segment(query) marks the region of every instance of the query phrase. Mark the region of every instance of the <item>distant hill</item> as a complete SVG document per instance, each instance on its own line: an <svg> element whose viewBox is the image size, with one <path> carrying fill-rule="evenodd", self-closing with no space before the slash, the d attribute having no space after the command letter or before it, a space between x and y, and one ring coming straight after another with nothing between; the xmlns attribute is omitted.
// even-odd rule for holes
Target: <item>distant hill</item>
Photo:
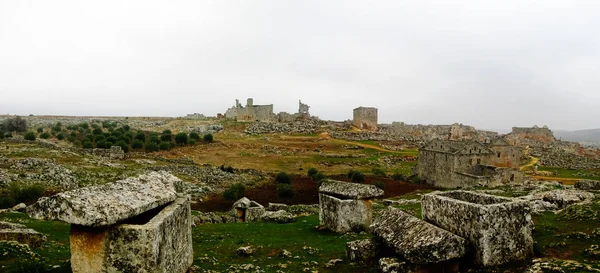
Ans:
<svg viewBox="0 0 600 273"><path fill-rule="evenodd" d="M556 138L561 140L577 142L587 145L600 146L600 129L591 129L587 130L567 131L559 130L553 131Z"/></svg>

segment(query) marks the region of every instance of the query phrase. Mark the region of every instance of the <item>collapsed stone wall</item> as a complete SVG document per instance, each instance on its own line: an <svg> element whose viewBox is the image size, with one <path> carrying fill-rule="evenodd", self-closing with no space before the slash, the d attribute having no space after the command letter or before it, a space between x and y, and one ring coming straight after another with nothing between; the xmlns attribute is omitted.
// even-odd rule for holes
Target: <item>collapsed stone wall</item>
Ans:
<svg viewBox="0 0 600 273"><path fill-rule="evenodd" d="M327 126L327 122L325 122L315 118L309 118L307 119L297 120L289 122L281 123L260 122L256 122L252 124L245 129L245 134L261 134L284 133L311 134L319 133L322 129L322 128Z"/></svg>

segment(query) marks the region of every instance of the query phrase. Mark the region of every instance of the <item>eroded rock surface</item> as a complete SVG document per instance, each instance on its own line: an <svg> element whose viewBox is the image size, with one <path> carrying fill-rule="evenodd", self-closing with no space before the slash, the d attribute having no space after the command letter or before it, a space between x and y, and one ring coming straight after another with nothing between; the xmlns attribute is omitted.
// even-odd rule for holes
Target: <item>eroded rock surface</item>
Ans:
<svg viewBox="0 0 600 273"><path fill-rule="evenodd" d="M27 212L32 218L47 220L58 220L73 224L93 227L111 225L176 200L176 184L182 182L178 178L166 172L150 172L139 176L97 186L88 187L60 193L50 197L42 197L34 204L27 208Z"/></svg>
<svg viewBox="0 0 600 273"><path fill-rule="evenodd" d="M534 200L542 200L551 203L555 205L560 209L567 207L569 205L582 202L588 200L594 199L594 194L587 192L579 190L574 190L555 190L538 193L533 195L532 198Z"/></svg>
<svg viewBox="0 0 600 273"><path fill-rule="evenodd" d="M467 244L466 240L458 236L415 217L399 209L389 207L374 221L369 230L399 255L408 261L417 264L432 264L459 258L465 255L467 248Z"/></svg>
<svg viewBox="0 0 600 273"><path fill-rule="evenodd" d="M379 243L374 237L370 239L366 239L353 241L346 243L346 255L349 260L354 262L358 262L366 264L369 264L377 262L377 258L381 247Z"/></svg>

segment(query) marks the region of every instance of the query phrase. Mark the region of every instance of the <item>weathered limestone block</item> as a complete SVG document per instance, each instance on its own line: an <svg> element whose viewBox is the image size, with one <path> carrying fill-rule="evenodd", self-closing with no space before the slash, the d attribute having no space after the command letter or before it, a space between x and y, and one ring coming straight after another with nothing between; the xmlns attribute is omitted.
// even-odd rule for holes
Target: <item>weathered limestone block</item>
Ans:
<svg viewBox="0 0 600 273"><path fill-rule="evenodd" d="M123 224L99 227L88 227L77 225L71 225L70 241L72 269L74 273L84 272L88 273L113 272L141 272L180 273L187 272L193 261L193 255L191 229L191 214L189 197L178 197L174 202L164 207L160 207L134 218L128 220Z"/></svg>
<svg viewBox="0 0 600 273"><path fill-rule="evenodd" d="M532 225L530 211L530 201L502 197L467 191L451 191L449 192L435 192L423 196L422 201L423 219L442 228L467 239L474 248L475 263L485 266L491 266L527 260L532 257L533 251Z"/></svg>
<svg viewBox="0 0 600 273"><path fill-rule="evenodd" d="M50 197L42 197L34 204L27 208L27 214L36 219L51 220L58 220L77 225L96 227L110 225L135 216L173 201L176 197L176 190L177 184L182 183L180 179L168 173L164 172L150 172L139 176L97 186L93 186L60 193Z"/></svg>
<svg viewBox="0 0 600 273"><path fill-rule="evenodd" d="M434 264L463 257L467 250L467 245L466 240L460 237L417 218L397 208L388 207L380 217L376 218L370 228L371 232L379 238L399 255L411 263L420 264Z"/></svg>
<svg viewBox="0 0 600 273"><path fill-rule="evenodd" d="M245 214L245 222L256 222L261 221L266 211L266 209L261 205L259 206L247 208Z"/></svg>
<svg viewBox="0 0 600 273"><path fill-rule="evenodd" d="M23 225L19 224L12 223L0 221L0 241L14 241L18 242L22 244L26 244L32 247L39 247L46 240L46 236L32 229L30 229Z"/></svg>
<svg viewBox="0 0 600 273"><path fill-rule="evenodd" d="M576 189L585 190L600 190L600 181L596 180L580 180L576 182L574 186Z"/></svg>
<svg viewBox="0 0 600 273"><path fill-rule="evenodd" d="M363 263L364 264L371 264L377 262L378 255L381 248L379 243L376 239L372 238L370 239L365 239L361 240L351 241L346 244L346 255L350 261Z"/></svg>
<svg viewBox="0 0 600 273"><path fill-rule="evenodd" d="M365 199L377 197L382 196L385 192L373 185L362 184L345 182L330 180L324 180L319 189L319 193L338 197L344 199Z"/></svg>
<svg viewBox="0 0 600 273"><path fill-rule="evenodd" d="M325 180L319 188L319 215L321 225L331 230L341 233L352 231L357 231L366 230L371 223L372 215L372 203L371 198L382 196L384 192L376 186L330 180Z"/></svg>
<svg viewBox="0 0 600 273"><path fill-rule="evenodd" d="M325 227L333 231L340 233L355 231L367 230L372 220L372 200L344 200L331 196L323 194L319 194L320 213L319 214L320 224Z"/></svg>

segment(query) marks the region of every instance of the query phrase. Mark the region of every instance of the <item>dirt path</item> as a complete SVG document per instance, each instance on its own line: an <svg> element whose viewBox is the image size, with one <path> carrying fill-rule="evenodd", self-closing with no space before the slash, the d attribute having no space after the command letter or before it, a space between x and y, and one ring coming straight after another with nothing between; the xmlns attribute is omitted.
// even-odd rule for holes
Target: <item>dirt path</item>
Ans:
<svg viewBox="0 0 600 273"><path fill-rule="evenodd" d="M531 160L528 164L521 166L520 169L522 171L526 169L528 167L529 167L533 166L539 162L539 159L535 157L531 156L530 155Z"/></svg>
<svg viewBox="0 0 600 273"><path fill-rule="evenodd" d="M559 177L543 176L531 176L529 177L533 180L542 181L557 181L565 185L573 185L573 184L582 179L576 178L563 178Z"/></svg>

